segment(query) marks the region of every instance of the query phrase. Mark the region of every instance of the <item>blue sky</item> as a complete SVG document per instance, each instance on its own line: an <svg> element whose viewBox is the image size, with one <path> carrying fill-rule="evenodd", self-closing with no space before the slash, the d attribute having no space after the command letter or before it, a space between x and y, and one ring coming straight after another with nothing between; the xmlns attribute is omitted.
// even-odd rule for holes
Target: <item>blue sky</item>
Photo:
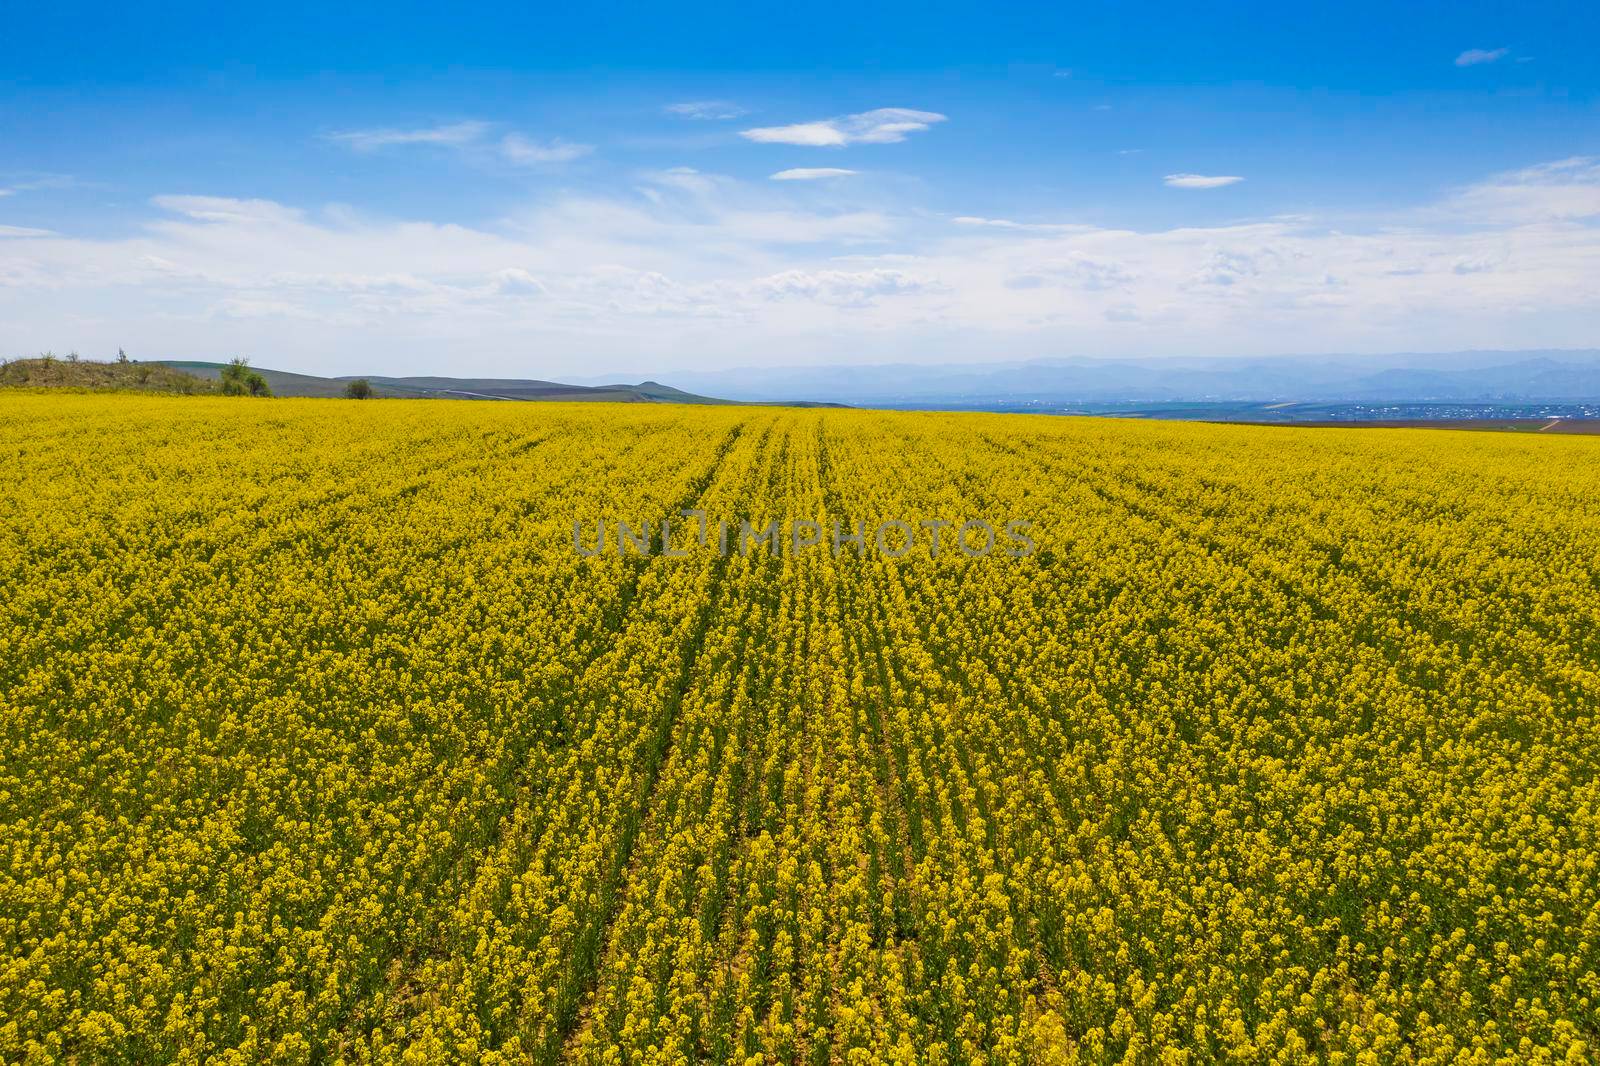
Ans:
<svg viewBox="0 0 1600 1066"><path fill-rule="evenodd" d="M1597 5L1352 4L1286 11L1283 5L974 5L476 6L463 16L424 6L121 6L57 3L9 11L0 38L0 356L49 350L196 358L245 354L258 364L318 372L421 371L534 375L728 365L1590 346L1600 330L1600 91Z"/></svg>

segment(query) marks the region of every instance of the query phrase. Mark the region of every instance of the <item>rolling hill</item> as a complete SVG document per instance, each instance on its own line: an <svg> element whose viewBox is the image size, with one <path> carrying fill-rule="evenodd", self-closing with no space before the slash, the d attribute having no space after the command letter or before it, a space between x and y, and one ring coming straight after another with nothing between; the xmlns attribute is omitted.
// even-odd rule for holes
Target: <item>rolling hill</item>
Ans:
<svg viewBox="0 0 1600 1066"><path fill-rule="evenodd" d="M664 403L719 405L735 402L693 394L651 381L636 384L574 385L530 379L456 378L438 376L396 377L374 375L365 377L376 396L396 398L438 398L525 401ZM336 397L343 396L347 385L361 376L323 377L257 367L275 395L293 397ZM219 362L170 360L154 363L205 379L216 380L226 364Z"/></svg>

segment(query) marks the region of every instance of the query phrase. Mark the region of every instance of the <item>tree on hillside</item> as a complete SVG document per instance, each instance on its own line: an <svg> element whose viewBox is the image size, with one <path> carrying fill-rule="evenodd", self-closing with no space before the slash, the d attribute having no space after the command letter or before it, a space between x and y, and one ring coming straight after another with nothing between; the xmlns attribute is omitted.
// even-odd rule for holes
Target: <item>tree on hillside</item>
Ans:
<svg viewBox="0 0 1600 1066"><path fill-rule="evenodd" d="M346 398L362 400L372 398L373 392L368 379L361 378L348 382L343 393Z"/></svg>
<svg viewBox="0 0 1600 1066"><path fill-rule="evenodd" d="M236 357L221 371L221 389L224 395L271 396L271 391L264 377L257 371L250 369L247 360L241 357Z"/></svg>

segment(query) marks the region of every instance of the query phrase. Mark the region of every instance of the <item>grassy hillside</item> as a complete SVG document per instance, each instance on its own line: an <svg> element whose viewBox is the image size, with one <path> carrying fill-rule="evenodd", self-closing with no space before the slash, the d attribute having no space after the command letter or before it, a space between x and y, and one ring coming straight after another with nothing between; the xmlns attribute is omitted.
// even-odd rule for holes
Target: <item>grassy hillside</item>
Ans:
<svg viewBox="0 0 1600 1066"><path fill-rule="evenodd" d="M216 382L161 363L131 362L102 362L53 358L29 358L0 363L0 388L62 388L98 391L132 391L156 393L197 394L214 393L217 389Z"/></svg>

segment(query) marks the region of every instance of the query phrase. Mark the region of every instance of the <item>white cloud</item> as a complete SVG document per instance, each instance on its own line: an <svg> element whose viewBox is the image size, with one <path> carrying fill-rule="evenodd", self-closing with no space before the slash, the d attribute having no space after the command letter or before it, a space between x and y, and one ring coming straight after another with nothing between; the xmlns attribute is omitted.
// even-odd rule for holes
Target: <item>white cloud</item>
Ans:
<svg viewBox="0 0 1600 1066"><path fill-rule="evenodd" d="M42 229L4 225L0 225L0 238L32 238L57 236L56 232L46 229Z"/></svg>
<svg viewBox="0 0 1600 1066"><path fill-rule="evenodd" d="M456 123L418 129L383 128L337 132L327 135L327 139L344 144L357 151L366 152L394 146L427 145L449 147L462 147L482 140L490 129L489 123L479 121L464 121Z"/></svg>
<svg viewBox="0 0 1600 1066"><path fill-rule="evenodd" d="M663 109L668 113L679 117L697 120L726 120L740 117L749 113L747 109L728 101L718 100L703 100L676 103L668 105Z"/></svg>
<svg viewBox="0 0 1600 1066"><path fill-rule="evenodd" d="M842 307L867 307L878 297L918 291L930 287L928 279L896 269L874 269L865 271L822 270L818 271L792 270L754 280L748 287L751 293L768 300L799 298Z"/></svg>
<svg viewBox="0 0 1600 1066"><path fill-rule="evenodd" d="M1222 187L1242 182L1243 178L1239 176L1223 175L1216 176L1185 173L1166 175L1163 182L1169 187L1187 189L1208 189Z"/></svg>
<svg viewBox="0 0 1600 1066"><path fill-rule="evenodd" d="M824 121L778 127L756 128L741 131L741 135L751 140L762 143L780 143L807 146L827 146L842 147L850 142L845 133L832 123Z"/></svg>
<svg viewBox="0 0 1600 1066"><path fill-rule="evenodd" d="M502 138L499 145L500 155L511 163L526 166L568 163L593 153L593 145L570 143L558 139L547 142L534 141L520 134L512 133Z"/></svg>
<svg viewBox="0 0 1600 1066"><path fill-rule="evenodd" d="M851 169L837 168L791 168L770 175L770 180L783 181L805 181L818 180L856 175L857 171Z"/></svg>
<svg viewBox="0 0 1600 1066"><path fill-rule="evenodd" d="M907 134L927 130L932 124L945 121L947 117L938 113L898 108L882 108L861 113L823 120L784 126L755 128L741 131L743 137L759 143L776 143L816 147L840 147L857 143L896 143L904 140Z"/></svg>
<svg viewBox="0 0 1600 1066"><path fill-rule="evenodd" d="M1469 49L1459 54L1454 61L1455 65L1459 67L1465 67L1496 62L1508 54L1508 49L1504 48L1491 49L1493 50L1475 49Z"/></svg>

